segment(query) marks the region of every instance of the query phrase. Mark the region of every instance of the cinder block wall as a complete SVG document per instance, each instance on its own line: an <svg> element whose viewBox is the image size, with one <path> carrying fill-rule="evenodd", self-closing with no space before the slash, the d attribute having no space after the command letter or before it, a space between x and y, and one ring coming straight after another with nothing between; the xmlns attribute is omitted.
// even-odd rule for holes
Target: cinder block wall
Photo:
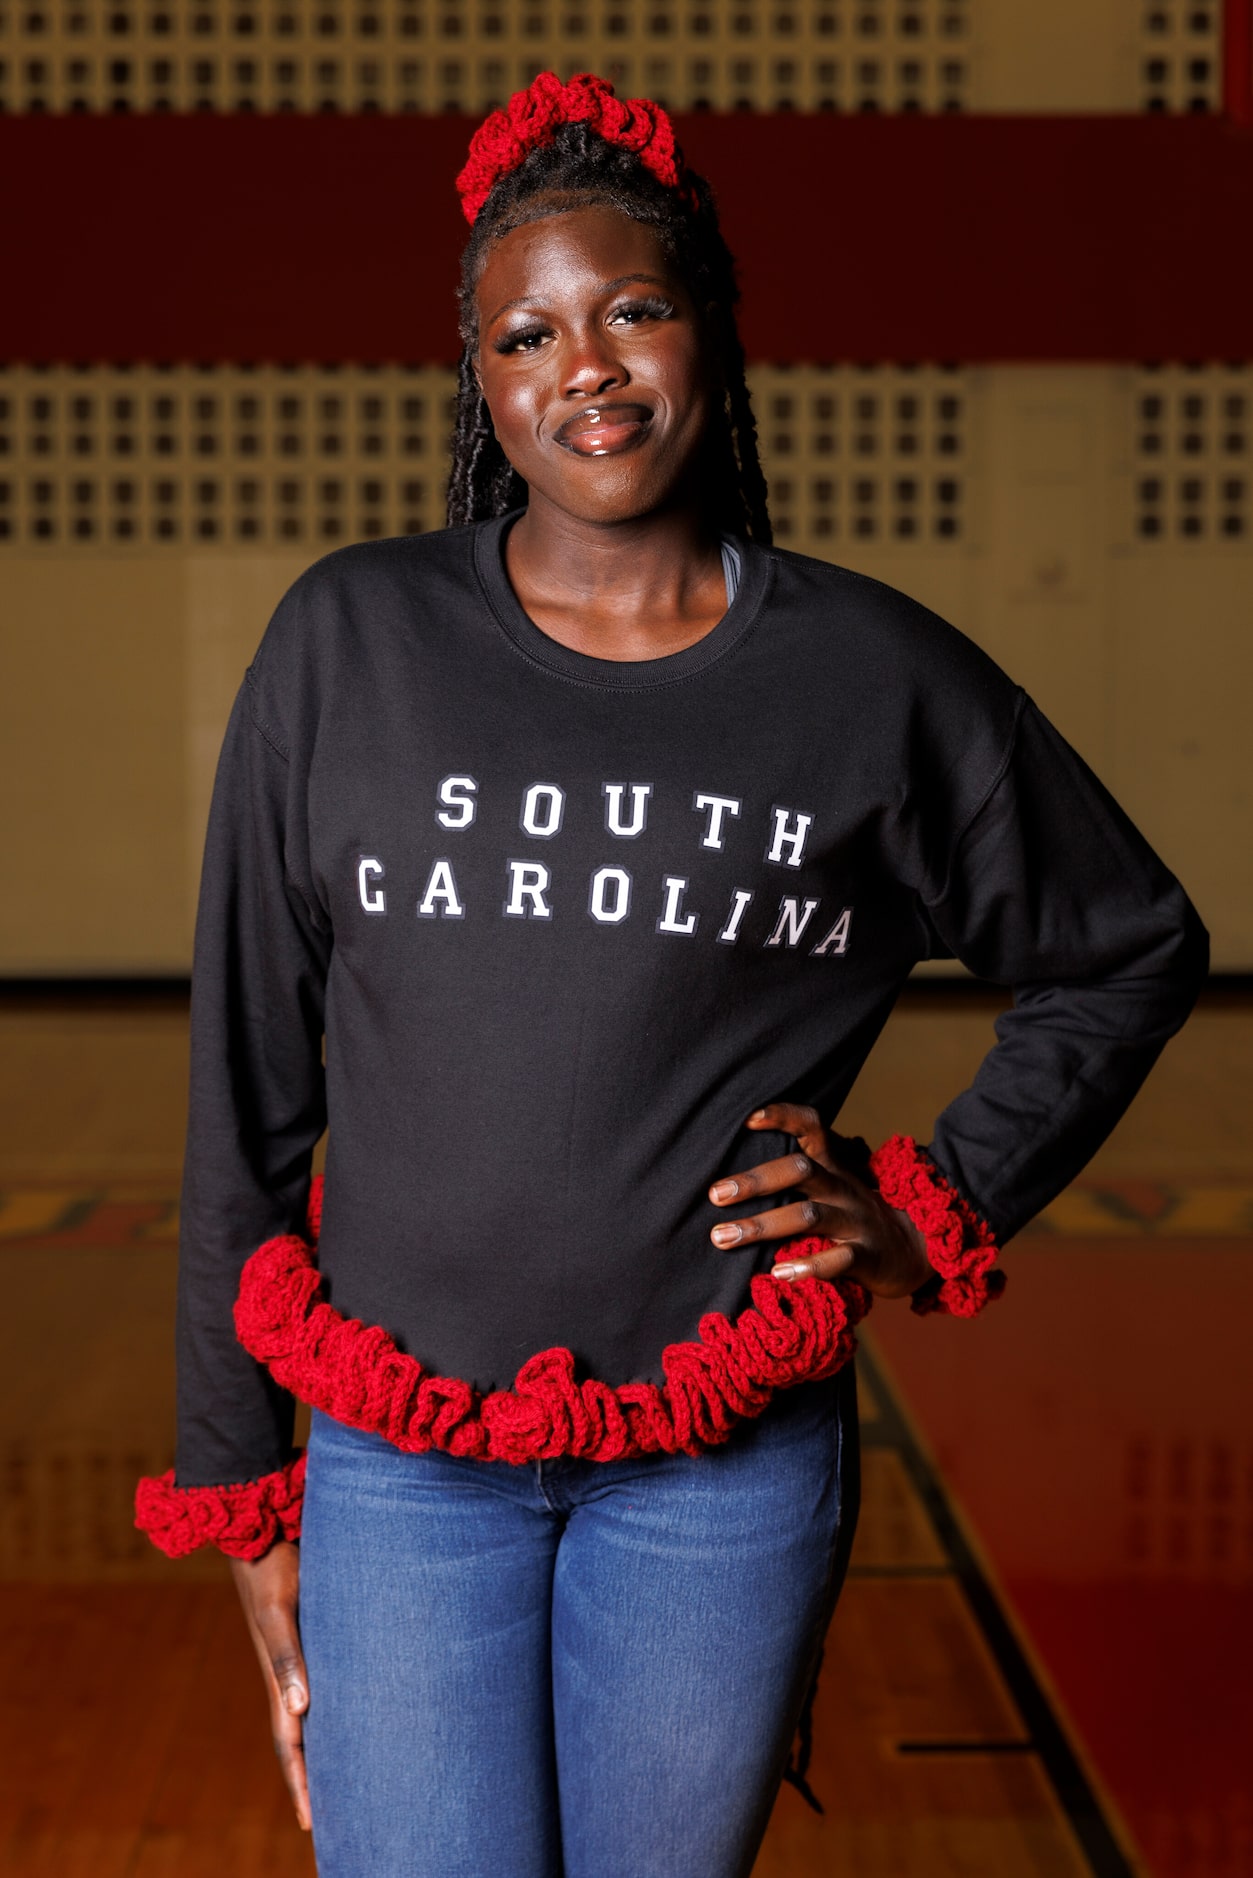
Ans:
<svg viewBox="0 0 1253 1878"><path fill-rule="evenodd" d="M216 749L235 688L279 593L317 555L347 540L439 526L453 375L441 367L254 367L227 361L199 366L12 366L0 371L0 865L0 975L179 974L188 968L199 853ZM1245 718L1251 686L1253 368L1241 361L1181 364L753 366L753 382L780 543L871 572L920 597L978 640L1032 692L1179 870L1213 931L1219 968L1253 970L1253 872ZM1211 112L1221 97L1219 7L1084 0L1026 9L1015 0L732 0L684 5L612 0L557 9L535 0L267 0L266 6L38 0L10 17L0 72L0 102L10 111L481 111L540 69L596 69L681 109L828 112Z"/></svg>

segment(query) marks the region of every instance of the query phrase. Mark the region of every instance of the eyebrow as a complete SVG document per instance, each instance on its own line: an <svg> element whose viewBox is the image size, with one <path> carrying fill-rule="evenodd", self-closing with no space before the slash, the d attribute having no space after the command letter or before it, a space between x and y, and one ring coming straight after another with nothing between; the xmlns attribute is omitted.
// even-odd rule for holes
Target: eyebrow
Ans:
<svg viewBox="0 0 1253 1878"><path fill-rule="evenodd" d="M668 284L663 278L644 273L628 273L603 283L599 290L601 294L608 295L633 282L646 283L668 290ZM505 303L488 317L485 324L489 326L495 323L503 314L520 307L532 304L532 296L521 296Z"/></svg>

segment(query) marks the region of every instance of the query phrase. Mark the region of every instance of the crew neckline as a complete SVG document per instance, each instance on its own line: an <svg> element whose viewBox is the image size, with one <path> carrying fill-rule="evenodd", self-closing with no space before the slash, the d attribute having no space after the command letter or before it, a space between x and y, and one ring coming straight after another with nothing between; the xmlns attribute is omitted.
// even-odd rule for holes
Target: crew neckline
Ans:
<svg viewBox="0 0 1253 1878"><path fill-rule="evenodd" d="M566 678L618 690L642 690L684 680L712 666L738 645L755 621L768 587L771 559L752 542L736 539L740 559L740 578L735 596L716 625L691 645L671 654L644 660L606 660L568 648L542 631L524 610L510 582L505 561L505 541L509 529L523 511L519 509L475 526L474 555L476 570L493 615L509 639L528 659Z"/></svg>

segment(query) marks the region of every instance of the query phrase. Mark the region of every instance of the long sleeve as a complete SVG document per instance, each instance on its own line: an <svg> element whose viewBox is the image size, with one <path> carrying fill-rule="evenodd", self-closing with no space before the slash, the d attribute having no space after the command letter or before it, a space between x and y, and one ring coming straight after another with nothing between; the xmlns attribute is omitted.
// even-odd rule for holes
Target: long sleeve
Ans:
<svg viewBox="0 0 1253 1878"><path fill-rule="evenodd" d="M301 785L276 731L258 721L251 673L235 705L220 760L206 845L193 967L190 1116L182 1202L177 1336L179 1420L176 1478L179 1488L257 1480L289 1460L294 1405L236 1340L232 1311L243 1263L260 1242L276 1234L303 1230L313 1149L325 1122L322 1052L324 994L331 945L329 920L318 905L309 879L306 816Z"/></svg>
<svg viewBox="0 0 1253 1878"><path fill-rule="evenodd" d="M1164 1045L1184 1021L1206 976L1208 936L1182 889L1091 771L1027 699L1022 700L1005 764L956 843L945 878L926 900L926 915L943 945L980 977L1013 988L1014 1006L996 1022L997 1039L970 1087L946 1108L936 1123L931 1154L939 1169L986 1219L1001 1242L1013 1235L1079 1172L1122 1116Z"/></svg>

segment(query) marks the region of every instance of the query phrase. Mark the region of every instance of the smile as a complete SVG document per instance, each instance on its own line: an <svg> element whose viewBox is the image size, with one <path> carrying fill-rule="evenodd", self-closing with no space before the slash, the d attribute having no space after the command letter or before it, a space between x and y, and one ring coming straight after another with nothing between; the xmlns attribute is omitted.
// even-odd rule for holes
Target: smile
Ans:
<svg viewBox="0 0 1253 1878"><path fill-rule="evenodd" d="M562 447L580 456L603 456L619 453L636 445L645 437L651 424L653 413L648 407L637 403L616 403L591 406L566 419L555 433L555 441Z"/></svg>

